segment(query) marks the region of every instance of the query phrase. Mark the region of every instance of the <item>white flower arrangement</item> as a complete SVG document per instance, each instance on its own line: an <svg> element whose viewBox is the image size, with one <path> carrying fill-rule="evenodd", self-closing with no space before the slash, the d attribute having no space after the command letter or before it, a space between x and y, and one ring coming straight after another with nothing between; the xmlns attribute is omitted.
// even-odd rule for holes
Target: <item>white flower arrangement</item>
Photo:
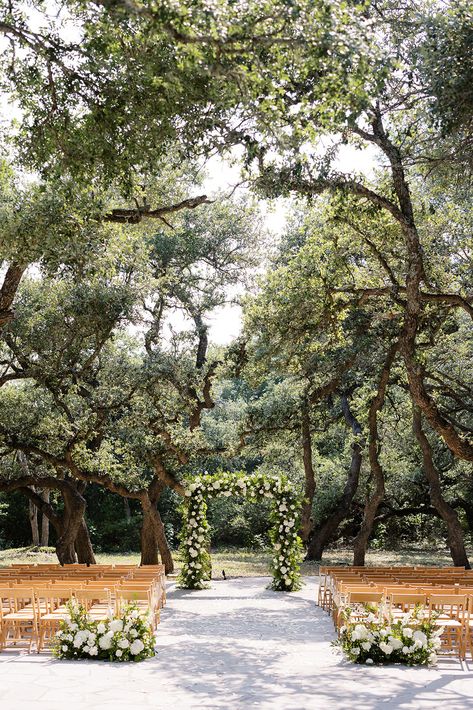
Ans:
<svg viewBox="0 0 473 710"><path fill-rule="evenodd" d="M84 608L72 600L68 604L69 618L61 623L60 628L53 639L53 652L56 657L64 659L92 659L123 662L128 661L137 662L155 655L155 638L148 621L141 616L138 609L133 605L127 606L121 618L111 618L106 621L97 622L90 619Z"/></svg>
<svg viewBox="0 0 473 710"><path fill-rule="evenodd" d="M186 484L186 498L183 508L184 523L181 533L181 554L183 563L178 584L183 588L194 589L204 588L210 576L210 557L207 549L209 540L205 498L218 495L229 496L243 496L254 501L269 498L273 500L271 515L272 528L270 534L274 552L271 568L273 579L271 587L277 591L293 591L300 588L300 565L302 557L302 544L297 532L299 500L292 490L290 483L283 477L272 477L259 472L248 475L241 472L230 473L220 471L213 475L204 473Z"/></svg>
<svg viewBox="0 0 473 710"><path fill-rule="evenodd" d="M382 664L395 663L401 663L407 665L435 665L437 658L437 652L441 645L440 637L444 630L427 619L425 612L421 606L411 612L396 620L386 615L382 607L377 614L372 613L368 614L365 620L350 625L350 610L345 610L346 624L339 629L339 639L335 644L341 648L349 659L356 663L366 664L370 665L374 663Z"/></svg>

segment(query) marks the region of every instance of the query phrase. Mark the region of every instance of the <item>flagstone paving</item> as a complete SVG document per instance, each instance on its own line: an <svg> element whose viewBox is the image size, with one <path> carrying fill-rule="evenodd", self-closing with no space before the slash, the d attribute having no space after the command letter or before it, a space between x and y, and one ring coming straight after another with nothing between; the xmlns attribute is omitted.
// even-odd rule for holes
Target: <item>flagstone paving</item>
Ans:
<svg viewBox="0 0 473 710"><path fill-rule="evenodd" d="M444 708L451 710L473 709L473 663L463 664L453 660L443 660L437 669L411 669L399 666L361 667L346 662L330 645L334 638L332 625L327 615L315 606L317 578L307 578L303 591L291 594L274 593L266 589L269 578L241 578L212 583L212 589L193 592L178 590L171 583L157 638L158 657L139 664L117 664L89 661L58 661L45 654L26 654L11 650L0 653L0 698L2 710L133 710L140 707L158 710L191 710L196 707L211 710L246 710L250 708L292 710L352 709L418 710Z"/></svg>

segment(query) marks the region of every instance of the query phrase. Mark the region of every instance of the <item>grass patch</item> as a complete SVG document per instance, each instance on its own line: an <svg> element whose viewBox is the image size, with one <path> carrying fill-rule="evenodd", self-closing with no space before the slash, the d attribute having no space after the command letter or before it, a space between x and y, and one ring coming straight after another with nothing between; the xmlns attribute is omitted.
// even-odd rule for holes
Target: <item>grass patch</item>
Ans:
<svg viewBox="0 0 473 710"><path fill-rule="evenodd" d="M240 548L221 548L212 551L212 559L213 579L223 579L222 570L229 577L269 576L269 567L271 556L270 551L256 551ZM410 565L452 566L451 555L444 549L406 549L401 551L372 550L367 553L366 566ZM29 547L27 548L12 548L0 551L0 567L8 566L14 563L56 563L57 559L54 548ZM139 563L140 557L139 551L128 553L96 553L97 562L102 564ZM331 565L351 565L353 553L350 549L328 550L322 564ZM301 573L305 576L318 576L319 567L318 563L305 561L302 565ZM176 550L173 554L177 572L180 565L179 554Z"/></svg>

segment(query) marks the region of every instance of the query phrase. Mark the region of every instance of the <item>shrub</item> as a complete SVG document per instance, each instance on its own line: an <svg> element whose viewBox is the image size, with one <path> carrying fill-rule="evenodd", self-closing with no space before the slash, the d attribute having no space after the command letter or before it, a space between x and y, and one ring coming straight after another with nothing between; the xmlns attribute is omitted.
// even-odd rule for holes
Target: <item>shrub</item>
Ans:
<svg viewBox="0 0 473 710"><path fill-rule="evenodd" d="M53 652L56 657L63 659L91 659L124 662L129 661L137 662L155 655L154 645L155 641L149 621L141 617L139 611L135 605L130 605L126 608L122 617L111 617L105 621L94 621L89 618L83 606L72 601L67 604L70 618L62 622L53 642Z"/></svg>
<svg viewBox="0 0 473 710"><path fill-rule="evenodd" d="M380 664L401 663L407 665L434 665L437 659L437 652L440 647L440 637L443 630L426 618L425 611L419 606L415 611L405 614L399 619L394 620L391 616L386 618L382 610L377 614L369 613L366 620L351 624L349 619L350 613L347 614L347 624L341 627L339 640L334 643L341 648L349 659L356 663L365 664L375 663Z"/></svg>

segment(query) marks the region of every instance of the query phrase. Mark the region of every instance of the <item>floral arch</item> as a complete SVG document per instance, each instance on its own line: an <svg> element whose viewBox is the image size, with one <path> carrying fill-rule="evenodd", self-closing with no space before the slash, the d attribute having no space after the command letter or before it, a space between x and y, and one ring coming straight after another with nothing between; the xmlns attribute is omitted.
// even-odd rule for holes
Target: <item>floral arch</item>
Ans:
<svg viewBox="0 0 473 710"><path fill-rule="evenodd" d="M297 532L298 522L299 500L287 478L271 476L261 473L247 474L243 472L220 472L213 475L204 474L185 482L186 498L181 535L181 550L182 568L179 580L180 587L188 589L203 589L210 578L211 570L209 547L209 533L206 515L207 507L206 499L210 497L223 496L240 496L254 502L267 498L272 499L270 537L273 547L273 556L270 569L273 577L271 588L276 591L293 591L301 587L300 566L302 555L302 544Z"/></svg>

